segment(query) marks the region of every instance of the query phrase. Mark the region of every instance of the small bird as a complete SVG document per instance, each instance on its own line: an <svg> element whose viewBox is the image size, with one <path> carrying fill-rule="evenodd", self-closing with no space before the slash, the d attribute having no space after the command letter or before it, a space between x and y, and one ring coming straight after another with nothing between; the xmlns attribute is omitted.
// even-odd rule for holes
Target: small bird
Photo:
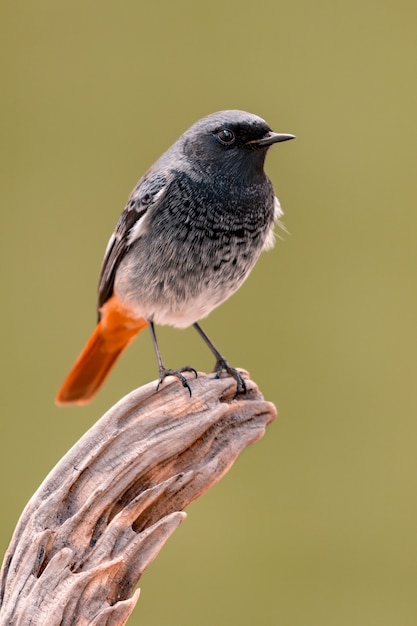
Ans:
<svg viewBox="0 0 417 626"><path fill-rule="evenodd" d="M175 376L192 395L184 372L198 373L190 366L173 369L165 368L157 342L154 324L183 328L193 325L216 359L214 372L218 378L224 370L236 380L236 395L246 391L244 380L215 347L198 322L233 294L248 276L262 251L270 249L274 243L274 224L283 214L271 182L264 172L264 162L268 149L275 143L293 139L295 135L272 132L267 123L258 116L240 110L227 110L211 114L195 123L163 154L138 182L131 194L107 246L100 274L98 292L98 323L93 333L58 392L56 404L84 404L92 399L121 353L141 330L149 326L159 368L159 386L166 376Z"/></svg>

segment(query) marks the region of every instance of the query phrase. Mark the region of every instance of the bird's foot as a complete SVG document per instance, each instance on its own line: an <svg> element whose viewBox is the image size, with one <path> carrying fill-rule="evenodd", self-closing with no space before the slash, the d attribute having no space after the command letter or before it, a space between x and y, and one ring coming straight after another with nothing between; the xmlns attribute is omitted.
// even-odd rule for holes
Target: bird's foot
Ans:
<svg viewBox="0 0 417 626"><path fill-rule="evenodd" d="M222 358L217 360L213 372L217 375L214 377L219 378L224 369L228 374L234 378L237 384L236 391L234 397L235 398L241 393L246 393L246 384L243 378L240 374L235 368L231 367L225 359Z"/></svg>
<svg viewBox="0 0 417 626"><path fill-rule="evenodd" d="M194 373L196 379L198 375L197 372L193 367L187 366L177 369L168 369L163 366L159 368L159 381L157 387L157 391L165 378L168 376L174 376L182 383L183 387L187 389L191 397L192 394L191 389L185 376L183 376L183 372L190 372Z"/></svg>

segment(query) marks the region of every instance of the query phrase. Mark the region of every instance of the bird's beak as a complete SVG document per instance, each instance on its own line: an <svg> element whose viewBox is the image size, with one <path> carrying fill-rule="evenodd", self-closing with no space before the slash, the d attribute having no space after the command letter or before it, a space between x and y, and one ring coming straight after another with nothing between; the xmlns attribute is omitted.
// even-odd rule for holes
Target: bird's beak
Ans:
<svg viewBox="0 0 417 626"><path fill-rule="evenodd" d="M275 133L270 131L260 139L252 140L246 143L251 144L255 144L256 146L265 147L269 146L275 143L280 142L287 141L295 138L295 135L289 134L279 133Z"/></svg>

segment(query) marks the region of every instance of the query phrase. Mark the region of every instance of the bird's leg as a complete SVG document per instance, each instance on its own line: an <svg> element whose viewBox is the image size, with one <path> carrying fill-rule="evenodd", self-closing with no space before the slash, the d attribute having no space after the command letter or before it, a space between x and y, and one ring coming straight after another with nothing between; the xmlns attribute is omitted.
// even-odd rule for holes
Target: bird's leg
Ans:
<svg viewBox="0 0 417 626"><path fill-rule="evenodd" d="M213 371L218 379L223 369L236 380L237 386L235 396L236 398L239 393L246 393L246 385L244 380L237 370L229 365L229 364L212 342L197 322L192 325L203 339L217 360Z"/></svg>
<svg viewBox="0 0 417 626"><path fill-rule="evenodd" d="M148 320L152 340L158 364L159 372L159 381L157 387L157 392L164 379L168 376L175 376L189 392L191 398L192 393L191 390L186 378L181 374L184 372L193 372L197 379L197 372L194 368L187 366L177 369L168 369L164 366L158 344L157 340L153 321Z"/></svg>

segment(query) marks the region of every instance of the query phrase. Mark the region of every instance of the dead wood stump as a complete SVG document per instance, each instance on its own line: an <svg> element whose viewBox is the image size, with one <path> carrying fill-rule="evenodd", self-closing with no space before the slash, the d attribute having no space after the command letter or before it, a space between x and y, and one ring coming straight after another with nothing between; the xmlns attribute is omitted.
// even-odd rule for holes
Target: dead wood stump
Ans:
<svg viewBox="0 0 417 626"><path fill-rule="evenodd" d="M134 589L142 573L186 515L183 510L188 504L200 496L224 475L243 449L263 436L266 426L276 415L275 407L264 400L255 383L247 379L247 394L233 399L236 383L228 376L217 379L202 374L196 379L189 377L193 397L171 377L157 393L155 381L133 392L117 403L82 437L54 468L28 503L19 521L3 563L0 581L0 626L67 626L72 625L117 626L125 624L138 599L139 591Z"/></svg>

